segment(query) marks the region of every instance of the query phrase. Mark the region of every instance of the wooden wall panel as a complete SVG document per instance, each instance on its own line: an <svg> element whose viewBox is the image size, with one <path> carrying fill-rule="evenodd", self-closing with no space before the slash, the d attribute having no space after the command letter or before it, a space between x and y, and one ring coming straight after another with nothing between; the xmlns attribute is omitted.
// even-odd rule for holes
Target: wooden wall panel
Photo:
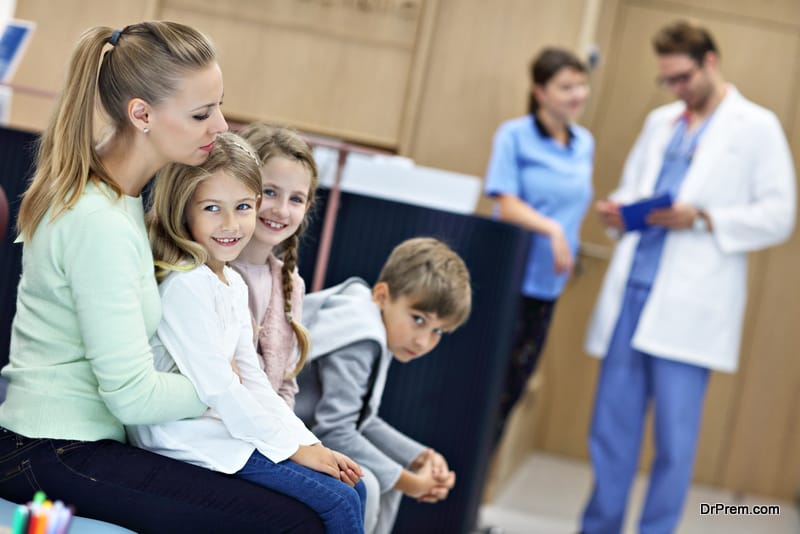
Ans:
<svg viewBox="0 0 800 534"><path fill-rule="evenodd" d="M305 130L392 148L399 144L400 128L414 57L414 47L421 15L426 12L419 1L399 4L392 9L360 8L358 3L285 0L258 1L238 0L223 3L206 0L166 0L160 14L161 18L179 20L194 25L212 36L220 51L220 62L224 72L226 86L225 111L228 116L242 120L267 119L288 123Z"/></svg>
<svg viewBox="0 0 800 534"><path fill-rule="evenodd" d="M786 282L796 276L798 254L800 250L800 235L796 234L790 243L766 253L766 260L762 269L761 290L755 303L758 313L749 315L753 322L743 348L748 355L740 370L741 381L737 390L733 423L728 439L730 448L719 482L734 489L781 496L787 498L792 497L800 482L800 441L795 430L800 422L800 413L797 408L800 392L800 361L797 357L798 336L797 321L800 310L800 286Z"/></svg>
<svg viewBox="0 0 800 534"><path fill-rule="evenodd" d="M529 83L528 65L535 53L544 45L559 45L574 49L580 32L584 6L584 0L565 0L557 3L544 0L505 0L501 2L484 2L477 0L441 0L432 42L427 71L421 91L418 119L410 128L409 142L400 147L400 152L421 164L483 176L490 152L493 133L502 121L526 112Z"/></svg>
<svg viewBox="0 0 800 534"><path fill-rule="evenodd" d="M36 21L37 27L12 82L54 93L62 88L69 57L81 33L87 28L97 25L121 27L128 23L145 18L152 9L152 2L131 2L124 0L74 0L54 2L46 0L17 0L15 18ZM16 127L37 131L42 129L47 123L53 103L52 96L38 96L17 92L13 96L12 110L10 121Z"/></svg>
<svg viewBox="0 0 800 534"><path fill-rule="evenodd" d="M421 54L426 36L419 31L432 31L432 23L422 17L433 17L438 0L257 0L232 0L224 3L207 0L151 0L147 2L72 0L52 4L37 0L19 0L17 16L38 21L39 27L14 82L52 90L60 89L68 56L81 30L96 24L119 26L147 18L168 19L194 25L209 35L217 43L226 83L225 114L237 120L267 119L287 123L304 130L390 148L397 148L410 100L418 88L426 57ZM45 126L50 103L45 99L22 96L14 102L12 124L37 130Z"/></svg>
<svg viewBox="0 0 800 534"><path fill-rule="evenodd" d="M795 0L670 0L639 0L640 4L661 7L666 10L673 10L698 18L712 17L718 19L722 18L727 19L739 18L751 22L776 22L782 24L800 20L800 4Z"/></svg>

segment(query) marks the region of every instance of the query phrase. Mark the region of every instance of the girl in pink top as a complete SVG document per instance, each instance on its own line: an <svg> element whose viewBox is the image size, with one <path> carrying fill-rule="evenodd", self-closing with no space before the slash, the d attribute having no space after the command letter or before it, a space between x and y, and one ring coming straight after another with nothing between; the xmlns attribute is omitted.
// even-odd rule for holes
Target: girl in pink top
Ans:
<svg viewBox="0 0 800 534"><path fill-rule="evenodd" d="M296 268L299 239L306 226L306 217L313 202L318 180L317 168L309 145L295 131L256 122L238 133L254 147L261 162L262 196L254 235L232 266L244 279L249 289L250 310L253 316L255 337L261 365L274 389L293 410L298 387L295 378L305 362L310 345L308 332L300 323L305 285Z"/></svg>

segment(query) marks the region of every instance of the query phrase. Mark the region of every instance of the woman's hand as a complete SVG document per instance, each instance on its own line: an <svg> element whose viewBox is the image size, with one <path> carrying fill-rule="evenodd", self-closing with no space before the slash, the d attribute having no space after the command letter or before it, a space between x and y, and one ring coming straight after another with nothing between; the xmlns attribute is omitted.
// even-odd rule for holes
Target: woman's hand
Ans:
<svg viewBox="0 0 800 534"><path fill-rule="evenodd" d="M551 247L554 259L554 269L556 273L571 273L574 266L574 258L569 244L564 234L563 229L559 223L552 221L551 228L547 234L550 238Z"/></svg>
<svg viewBox="0 0 800 534"><path fill-rule="evenodd" d="M621 232L625 231L624 223L620 213L620 205L616 202L606 199L596 201L595 210L602 224L609 228L612 228Z"/></svg>

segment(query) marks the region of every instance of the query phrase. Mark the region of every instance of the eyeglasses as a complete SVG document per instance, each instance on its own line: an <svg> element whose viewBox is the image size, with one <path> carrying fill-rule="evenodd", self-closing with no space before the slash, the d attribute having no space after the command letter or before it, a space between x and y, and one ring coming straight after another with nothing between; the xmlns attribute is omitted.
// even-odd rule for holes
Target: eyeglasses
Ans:
<svg viewBox="0 0 800 534"><path fill-rule="evenodd" d="M685 84L690 81L694 74L699 69L697 65L693 65L692 68L682 73L670 76L659 77L655 79L658 86L665 87L671 87Z"/></svg>

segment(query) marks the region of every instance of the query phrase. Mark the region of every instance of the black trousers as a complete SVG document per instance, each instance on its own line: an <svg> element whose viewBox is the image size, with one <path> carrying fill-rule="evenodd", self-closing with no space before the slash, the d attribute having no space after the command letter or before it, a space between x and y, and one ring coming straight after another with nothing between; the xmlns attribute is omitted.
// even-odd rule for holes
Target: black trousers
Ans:
<svg viewBox="0 0 800 534"><path fill-rule="evenodd" d="M162 456L111 440L89 442L25 437L0 427L0 496L18 503L29 501L36 490L44 490L50 499L59 499L74 506L78 515L113 523L140 533L221 533L324 532L321 520L310 508L291 498L233 477Z"/></svg>
<svg viewBox="0 0 800 534"><path fill-rule="evenodd" d="M510 413L522 395L529 379L536 369L543 348L546 340L556 300L544 300L523 296L520 299L512 349L511 360L508 365L504 388L501 395L493 444L493 449L497 446L502 436Z"/></svg>

